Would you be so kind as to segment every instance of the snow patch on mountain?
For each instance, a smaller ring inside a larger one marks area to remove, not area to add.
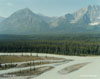
[[[93,22],[95,23],[93,23],[88,24],[92,26],[99,25],[100,23],[98,22]]]

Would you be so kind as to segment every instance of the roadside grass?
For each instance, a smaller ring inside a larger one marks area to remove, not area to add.
[[[3,63],[1,64],[6,63],[20,62],[24,62],[38,60],[60,60],[60,58],[49,57],[45,57],[35,56],[0,56],[0,63]]]
[[[90,63],[88,62],[86,63],[81,63],[69,66],[59,71],[57,71],[61,74],[67,74],[75,71],[78,70],[88,64]]]
[[[17,72],[9,73],[2,75],[1,76],[5,77],[9,77],[9,75],[12,76],[10,75],[15,76],[28,76],[39,75],[53,68],[52,66],[43,66],[45,67],[41,67],[34,69],[21,70]]]

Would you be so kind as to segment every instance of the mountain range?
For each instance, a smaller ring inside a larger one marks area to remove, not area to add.
[[[65,16],[55,17],[50,17],[38,14],[37,14],[33,12],[29,9],[27,8],[19,10],[15,12],[10,16],[6,18],[0,17],[0,34],[17,34],[21,35],[25,34],[26,35],[35,34],[39,34],[56,33],[78,33],[95,32],[100,32],[100,6],[96,5],[90,5],[84,8],[81,8],[81,9],[73,13],[69,13],[64,15]]]

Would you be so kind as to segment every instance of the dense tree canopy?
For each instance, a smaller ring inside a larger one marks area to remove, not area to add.
[[[81,39],[83,40],[79,40],[69,39],[71,40],[67,39],[69,40],[65,39],[67,40],[12,40],[6,41],[8,40],[4,41],[2,41],[4,40],[0,41],[0,52],[30,52],[35,53],[33,52],[38,53],[47,53],[56,54],[71,55],[76,55],[80,56],[87,55],[100,55],[100,41],[97,41],[96,39],[93,41],[85,39],[86,40]]]

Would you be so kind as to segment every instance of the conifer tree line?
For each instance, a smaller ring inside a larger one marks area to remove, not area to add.
[[[9,52],[7,53],[16,52],[27,52],[38,53],[42,53],[55,54],[70,55],[77,56],[81,56],[85,55],[83,56],[87,55],[85,56],[90,55],[100,55],[100,42],[98,41],[94,41],[78,40],[16,40],[16,41],[14,40],[12,41],[0,41],[0,52]]]

